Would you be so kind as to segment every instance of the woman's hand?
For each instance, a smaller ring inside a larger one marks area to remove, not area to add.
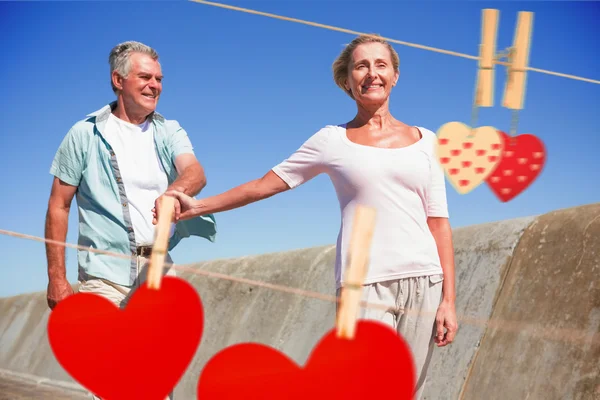
[[[436,322],[437,330],[435,339],[435,343],[440,347],[443,347],[453,342],[458,329],[458,325],[454,303],[442,301],[436,313]],[[446,331],[444,334],[444,327]]]
[[[169,190],[164,194],[175,198],[179,201],[180,207],[180,220],[189,219],[199,215],[204,215],[231,210],[272,196],[290,189],[287,183],[272,171],[270,171],[261,178],[245,183],[218,195],[197,200],[177,190]],[[152,210],[155,222],[157,220],[157,213],[156,207]]]
[[[163,194],[167,196],[173,197],[178,200],[180,208],[179,215],[179,220],[185,220],[190,219],[198,215],[196,208],[198,201],[191,197],[181,192],[174,190],[169,190]],[[152,209],[154,221],[158,221],[158,217],[156,208]]]

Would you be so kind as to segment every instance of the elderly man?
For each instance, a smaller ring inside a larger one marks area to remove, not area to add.
[[[168,120],[155,111],[162,89],[162,74],[157,51],[139,42],[126,42],[113,47],[109,57],[112,88],[117,99],[78,122],[69,130],[57,151],[50,170],[54,177],[48,206],[45,229],[45,238],[63,242],[66,240],[69,213],[72,200],[75,194],[79,211],[79,245],[92,249],[104,250],[131,256],[127,258],[82,250],[78,250],[79,291],[93,293],[106,297],[120,307],[124,307],[133,291],[144,281],[154,238],[153,211],[163,193],[171,189],[183,191],[191,196],[197,195],[206,184],[203,168],[196,158],[186,131],[174,120]],[[51,309],[74,292],[66,277],[65,247],[48,243],[46,247],[49,281],[46,299]],[[214,241],[216,226],[213,215],[178,222],[179,202],[174,211],[176,216],[169,241],[169,251],[183,238],[193,235]],[[172,262],[168,254],[166,262]]]

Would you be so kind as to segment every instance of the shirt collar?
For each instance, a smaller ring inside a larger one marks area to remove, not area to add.
[[[100,109],[93,112],[87,115],[87,117],[96,117],[96,121],[98,122],[106,120],[109,116],[111,112],[117,105],[117,101],[113,101]],[[161,114],[155,111],[151,115],[151,120],[155,121],[159,121],[164,123],[165,119]]]

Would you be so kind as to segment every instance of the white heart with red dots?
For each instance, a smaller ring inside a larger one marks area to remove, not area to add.
[[[436,156],[447,177],[455,189],[461,194],[465,194],[471,191],[485,181],[488,176],[493,173],[501,159],[504,146],[504,141],[496,128],[489,126],[479,127],[474,129],[463,123],[454,121],[444,124],[437,133]]]

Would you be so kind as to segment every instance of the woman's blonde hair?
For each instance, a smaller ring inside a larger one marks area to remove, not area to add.
[[[385,40],[378,35],[372,34],[364,34],[358,36],[348,44],[336,59],[332,65],[334,81],[341,89],[353,99],[355,99],[351,91],[346,89],[345,82],[347,80],[349,67],[351,60],[353,51],[360,45],[366,43],[380,43],[386,46],[390,52],[393,67],[395,72],[399,72],[399,64],[400,62],[398,54],[392,46]]]

